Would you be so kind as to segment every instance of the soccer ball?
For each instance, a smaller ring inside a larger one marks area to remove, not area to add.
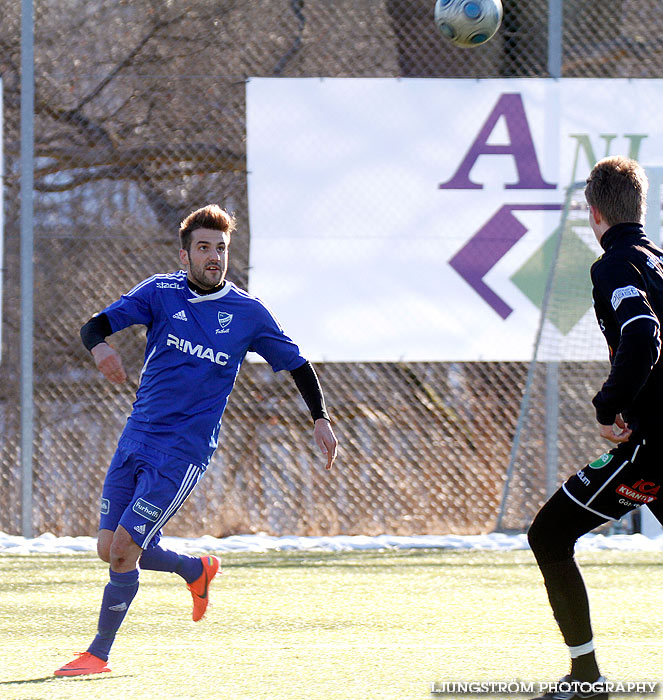
[[[496,33],[502,21],[503,11],[501,0],[436,0],[434,11],[435,22],[443,35],[456,46],[463,47],[474,47],[485,43]]]

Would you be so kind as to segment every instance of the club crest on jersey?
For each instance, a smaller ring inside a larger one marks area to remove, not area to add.
[[[216,334],[222,334],[230,332],[229,326],[233,318],[233,314],[227,313],[228,312],[218,311],[218,320],[220,327],[219,329],[216,329]]]

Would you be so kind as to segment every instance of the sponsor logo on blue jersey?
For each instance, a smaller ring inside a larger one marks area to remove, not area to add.
[[[221,365],[226,365],[231,356],[221,351],[215,351],[211,347],[204,348],[201,344],[193,345],[191,341],[179,338],[174,335],[169,333],[166,345],[174,347],[181,352],[199,357],[201,359],[207,359],[211,362]]]
[[[164,282],[157,282],[155,287],[162,289],[174,289],[181,290],[185,287],[175,282],[170,283]]]
[[[148,502],[141,498],[137,499],[132,508],[133,511],[140,514],[148,520],[155,523],[162,515],[162,509]]]

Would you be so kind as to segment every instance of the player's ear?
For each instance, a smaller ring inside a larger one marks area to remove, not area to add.
[[[181,262],[183,266],[187,267],[189,263],[188,252],[184,249],[180,249],[179,253],[179,257]]]
[[[600,225],[602,220],[602,216],[598,209],[592,205],[589,205],[590,216],[595,225]]]

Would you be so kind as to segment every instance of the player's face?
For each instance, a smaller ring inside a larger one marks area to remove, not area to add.
[[[190,250],[180,249],[180,259],[187,271],[187,277],[196,285],[204,289],[211,289],[219,285],[225,277],[228,265],[228,250],[229,236],[221,231],[201,228],[193,231],[191,235]]]

